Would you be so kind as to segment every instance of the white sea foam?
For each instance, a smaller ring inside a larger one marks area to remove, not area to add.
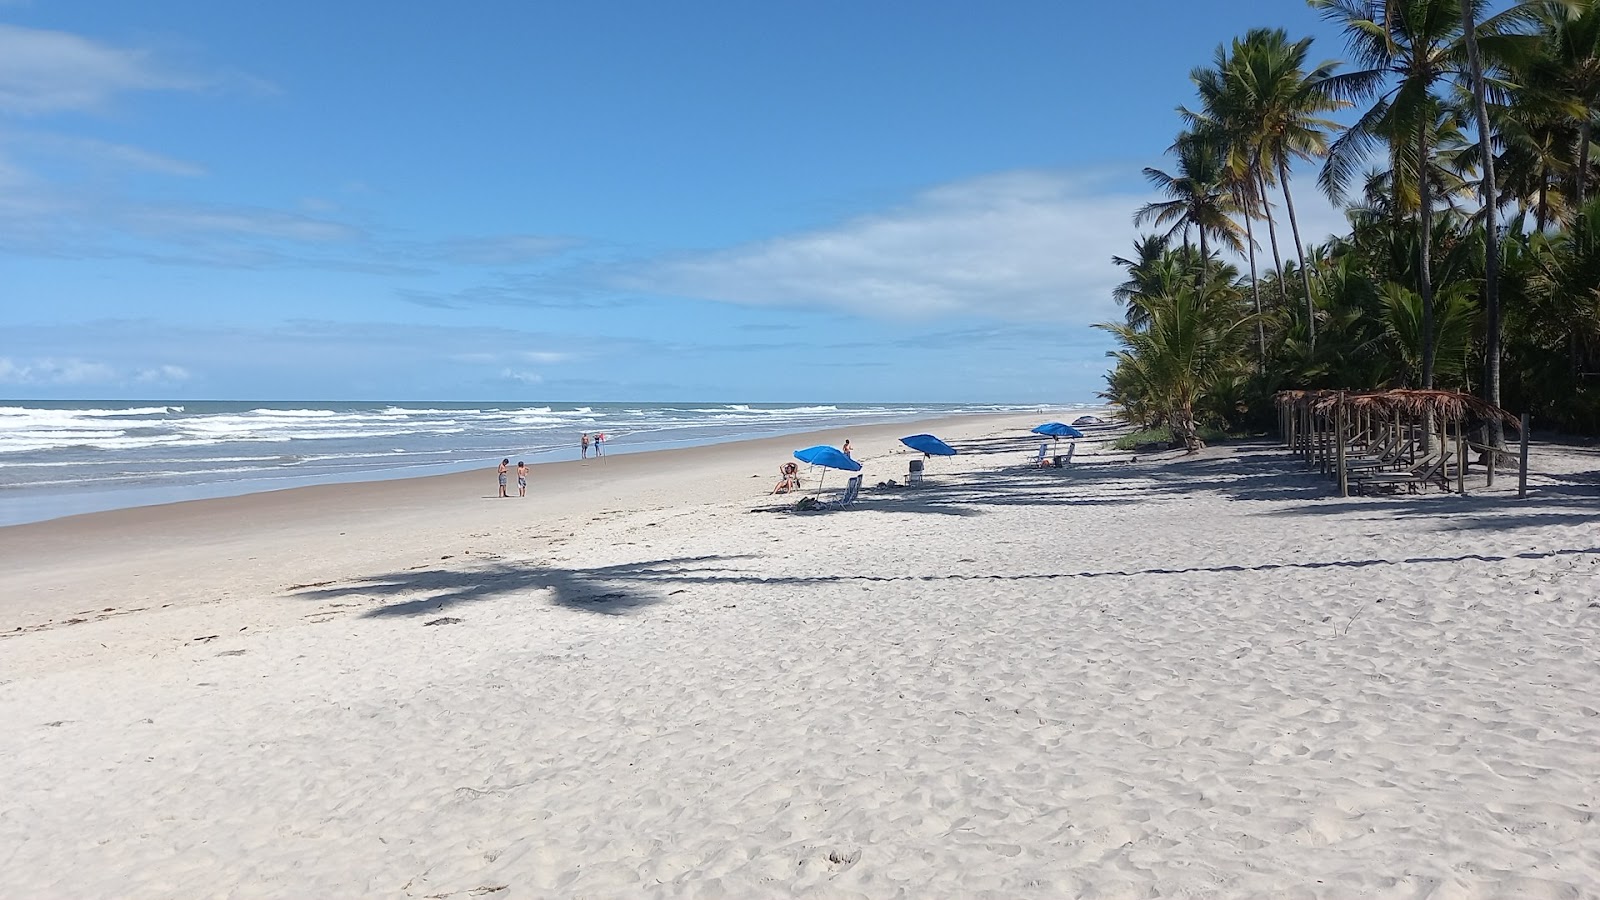
[[[605,431],[612,452],[687,445],[860,422],[947,414],[958,409],[897,404],[870,406],[752,404],[690,405],[573,406],[524,404],[453,406],[430,404],[281,404],[197,402],[171,405],[55,404],[0,406],[0,488],[13,497],[16,491],[55,492],[70,484],[74,493],[134,482],[180,488],[292,478],[302,481],[399,472],[460,470],[513,454],[550,459],[577,458],[577,431]],[[968,411],[997,411],[1032,408],[974,404]],[[85,477],[69,477],[78,468]]]

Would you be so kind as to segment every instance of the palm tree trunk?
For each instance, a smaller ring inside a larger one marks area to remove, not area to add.
[[[1172,412],[1170,419],[1174,437],[1183,443],[1187,453],[1192,454],[1204,449],[1205,444],[1198,434],[1198,430],[1191,404],[1184,402],[1178,405]]]
[[[1432,199],[1428,168],[1428,152],[1427,117],[1419,117],[1417,139],[1419,170],[1419,256],[1418,279],[1422,310],[1422,346],[1421,377],[1423,390],[1432,389],[1434,385],[1434,314],[1431,275],[1431,251]]]
[[[1258,343],[1259,368],[1263,373],[1266,369],[1266,355],[1263,313],[1260,295],[1255,251],[1256,245],[1253,236],[1253,216],[1247,208],[1244,217],[1247,239],[1247,247],[1250,270],[1252,294],[1255,308]]]
[[[1207,275],[1209,255],[1205,228],[1201,226],[1198,230],[1199,239],[1200,257],[1199,267],[1196,274],[1196,286],[1198,290],[1203,290]]]
[[[1479,138],[1482,167],[1481,196],[1484,210],[1485,232],[1485,278],[1484,295],[1486,319],[1484,400],[1497,408],[1501,402],[1501,315],[1498,292],[1500,257],[1497,202],[1498,194],[1492,143],[1481,66],[1475,32],[1472,2],[1461,2],[1461,8]],[[1499,450],[1505,446],[1503,424],[1497,417],[1488,417],[1486,444]],[[1582,176],[1580,172],[1580,197],[1582,193]]]
[[[1549,174],[1545,167],[1541,165],[1540,170],[1540,184],[1538,194],[1538,201],[1535,212],[1536,222],[1536,229],[1541,232],[1545,230],[1548,218],[1548,186]]]
[[[1303,246],[1298,228],[1296,213],[1289,186],[1289,174],[1286,159],[1280,158],[1278,162],[1282,189],[1284,195],[1296,251],[1306,303],[1308,344],[1309,351],[1314,354],[1316,339],[1316,328],[1314,314],[1314,306],[1308,270],[1306,266]]]
[[[1267,185],[1264,172],[1260,166],[1258,157],[1256,169],[1262,203],[1269,232],[1269,242],[1273,251],[1274,271],[1280,294],[1280,299],[1286,308],[1288,304],[1288,300],[1282,274],[1282,264],[1276,235],[1274,219],[1267,196]]]
[[[1579,160],[1576,187],[1576,209],[1580,215],[1583,211],[1586,199],[1586,185],[1589,167],[1591,134],[1591,124],[1590,113],[1587,109],[1580,125]]]

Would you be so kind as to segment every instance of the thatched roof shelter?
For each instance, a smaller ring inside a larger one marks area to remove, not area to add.
[[[1521,426],[1518,417],[1471,394],[1444,390],[1393,389],[1384,391],[1357,393],[1329,391],[1311,401],[1313,410],[1319,413],[1329,413],[1342,405],[1351,410],[1366,410],[1387,418],[1401,417],[1419,419],[1430,415],[1436,419],[1456,423],[1471,420],[1489,421],[1496,418],[1514,428]]]
[[[1295,407],[1307,405],[1340,392],[1325,390],[1286,390],[1277,392],[1274,396],[1274,403],[1280,407]]]

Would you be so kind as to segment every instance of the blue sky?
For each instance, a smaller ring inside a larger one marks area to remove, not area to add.
[[[1192,97],[1186,75],[1222,42],[1258,24],[1316,36],[1315,59],[1341,56],[1342,41],[1298,0],[1118,3],[610,3],[140,2],[0,2],[0,398],[107,398],[1058,402],[1089,400],[1102,384],[1107,340],[1089,324],[1115,317],[1113,256],[1137,236],[1130,213],[1150,197],[1139,170],[1157,164],[1180,125],[1173,108]],[[1297,196],[1308,241],[1339,227],[1340,217],[1317,194],[1307,171]]]

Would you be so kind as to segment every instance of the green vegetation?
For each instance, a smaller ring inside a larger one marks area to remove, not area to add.
[[[1161,426],[1137,431],[1124,435],[1112,443],[1115,448],[1126,452],[1148,444],[1160,444],[1167,447],[1177,446],[1182,441],[1175,441],[1171,427]],[[1216,426],[1208,425],[1198,427],[1198,435],[1204,442],[1215,442],[1227,439],[1233,435]]]
[[[1123,322],[1101,324],[1120,344],[1102,396],[1121,407],[1134,425],[1167,429],[1192,451],[1204,446],[1207,428],[1260,428],[1272,420],[1271,396],[1284,388],[1438,387],[1473,392],[1493,403],[1575,432],[1600,432],[1600,268],[1600,201],[1595,198],[1594,124],[1600,113],[1600,0],[1526,0],[1488,15],[1485,0],[1307,0],[1345,33],[1350,61],[1310,62],[1311,39],[1292,41],[1283,30],[1256,29],[1218,48],[1212,61],[1190,73],[1197,101],[1178,110],[1184,129],[1172,143],[1173,171],[1145,170],[1165,199],[1137,210],[1134,219],[1166,230],[1140,238],[1129,258],[1115,257],[1128,276],[1114,294],[1126,310]],[[1321,161],[1320,188],[1346,208],[1349,230],[1320,245],[1302,244],[1289,168],[1296,159]],[[1214,255],[1220,248],[1244,252],[1247,275]],[[1328,118],[1343,109],[1350,126]],[[1129,445],[1160,439],[1129,435]],[[1294,252],[1279,249],[1284,230]]]

